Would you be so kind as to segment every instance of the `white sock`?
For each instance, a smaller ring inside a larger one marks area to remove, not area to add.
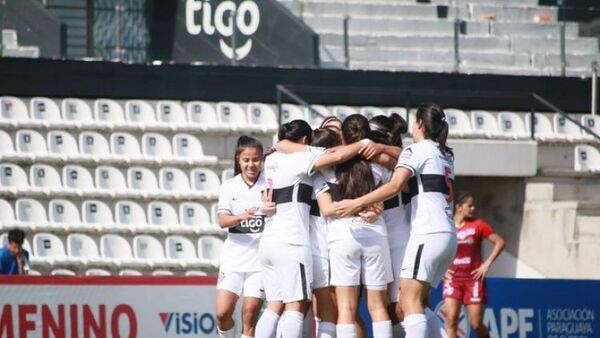
[[[336,336],[336,324],[331,322],[317,321],[316,320],[317,325],[316,336],[316,338],[335,338]]]
[[[356,338],[357,336],[357,332],[355,324],[337,324],[336,326],[336,330],[337,338]]]
[[[283,315],[284,319],[280,326],[282,330],[282,337],[287,338],[302,338],[304,320],[304,316],[301,312],[293,311],[285,311]]]
[[[406,334],[404,330],[404,329],[400,323],[393,325],[392,328],[393,337],[396,338],[406,338]]]
[[[392,338],[392,324],[391,319],[387,321],[373,322],[372,325],[373,333],[373,337],[376,338]]]
[[[256,325],[255,332],[255,337],[260,338],[274,338],[276,333],[278,323],[281,317],[276,313],[268,309],[265,309],[258,321]]]
[[[246,336],[242,334],[241,337],[242,338],[252,338],[254,337]]]
[[[427,325],[427,320],[424,314],[417,313],[417,314],[406,315],[402,324],[404,327],[407,337],[414,338],[428,338]]]
[[[428,335],[429,338],[446,338],[448,337],[446,332],[441,321],[437,315],[430,309],[426,307],[425,314],[427,319]]]
[[[235,336],[234,337],[235,326],[230,329],[226,331],[222,331],[221,329],[217,328],[217,330],[219,338],[234,338]]]

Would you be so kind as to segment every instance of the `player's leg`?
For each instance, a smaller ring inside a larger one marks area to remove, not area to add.
[[[388,297],[387,286],[393,279],[392,266],[391,262],[389,245],[386,236],[375,236],[361,239],[360,240],[361,245],[363,252],[361,265],[362,271],[361,275],[364,283],[367,289],[367,303],[369,312],[373,322],[373,334],[375,338],[391,337],[392,333],[392,323],[390,319],[387,306],[388,304]]]
[[[445,280],[443,286],[443,294],[444,302],[443,313],[445,317],[445,326],[446,332],[449,338],[457,338],[458,322],[462,304],[463,295],[460,283],[455,281]]]
[[[223,338],[233,338],[235,327],[234,329],[235,323],[233,319],[233,314],[235,310],[235,306],[243,288],[243,273],[233,272],[228,272],[220,271],[217,285],[216,304],[217,327],[219,336]]]
[[[483,318],[484,306],[487,301],[487,293],[485,280],[472,280],[465,287],[465,296],[464,303],[466,304],[468,313],[469,320],[471,327],[478,337],[483,338],[489,337],[489,333],[487,328],[483,323]]]
[[[312,267],[312,255],[309,246],[285,245],[285,248],[280,252],[286,252],[285,256],[281,255],[276,264],[280,272],[279,279],[282,286],[282,298],[285,305],[281,326],[282,337],[287,338],[302,338],[304,318],[310,306],[310,301],[312,297],[313,274]]]
[[[256,325],[255,332],[255,337],[274,338],[276,334],[279,321],[284,309],[281,287],[278,274],[272,258],[280,254],[280,249],[277,243],[262,241],[260,247],[261,265],[262,267],[261,274],[267,306],[260,317]]]
[[[338,316],[337,319],[337,338],[356,337],[357,333],[356,326],[356,318],[358,310],[359,295],[358,294],[358,286],[335,286],[335,292]]]
[[[242,323],[243,321],[242,333],[243,337],[254,337],[255,333],[255,327],[258,316],[262,306],[263,300],[265,297],[261,272],[249,272],[245,274],[245,278],[243,294],[244,298],[242,306]]]
[[[338,316],[336,330],[338,338],[349,337],[356,337],[357,333],[356,320],[358,313],[361,267],[361,254],[362,250],[360,244],[353,239],[344,239],[333,242],[329,244],[329,254],[331,273],[331,283],[335,288],[335,292]]]
[[[469,320],[471,327],[476,334],[480,338],[485,338],[489,337],[489,333],[487,327],[483,323],[483,319],[484,305],[478,304],[473,304],[471,305],[467,305],[468,314]]]
[[[334,298],[335,296],[333,287],[322,287],[314,290],[313,305],[317,326],[316,333],[317,338],[326,338],[335,337],[337,316],[337,307]]]

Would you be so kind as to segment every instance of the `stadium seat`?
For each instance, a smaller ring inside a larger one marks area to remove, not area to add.
[[[37,160],[47,158],[48,155],[47,150],[45,139],[40,133],[34,130],[22,130],[17,131],[15,138],[16,138],[16,149],[19,154],[28,158],[34,161]]]
[[[77,142],[74,136],[68,132],[64,131],[50,131],[47,135],[47,140],[49,153],[49,157],[54,158],[60,159],[64,162],[76,160],[80,158],[80,155]]]
[[[449,128],[449,136],[453,137],[464,137],[473,136],[473,131],[471,127],[471,123],[469,118],[467,114],[463,111],[458,109],[444,109],[444,111]],[[411,125],[409,123],[409,130],[411,129]]]
[[[318,128],[321,124],[323,120],[327,117],[331,115],[331,113],[327,107],[320,105],[311,105],[311,108],[315,111],[311,111],[307,107],[303,108],[308,119],[308,123],[314,128]]]
[[[474,133],[478,136],[483,136],[489,138],[496,138],[504,136],[500,133],[496,117],[491,113],[487,111],[477,110],[472,110],[471,113],[471,123]]]
[[[134,257],[139,260],[150,266],[165,265],[167,262],[165,258],[165,253],[162,245],[159,240],[154,237],[147,235],[138,235],[133,238],[133,247]]]
[[[27,175],[23,169],[19,166],[14,164],[6,163],[0,163],[0,191],[9,192],[7,193],[15,194],[26,191],[30,188],[29,187]]]
[[[107,270],[94,268],[95,269],[89,269],[85,271],[85,276],[111,276],[112,274],[108,271]]]
[[[215,110],[213,106],[207,102],[197,101],[191,101],[185,105],[187,113],[189,123],[196,128],[200,128],[204,131],[223,131],[228,129],[227,127],[218,123],[217,115]]]
[[[163,193],[179,198],[190,194],[190,188],[189,179],[186,173],[180,169],[171,167],[170,167],[160,169],[159,174],[159,186]]]
[[[196,195],[202,196],[208,198],[214,198],[218,197],[220,188],[220,182],[218,177],[216,173],[210,169],[204,168],[195,168],[190,172],[192,187],[192,193]]]
[[[198,243],[198,257],[203,260],[207,261],[216,266],[220,265],[219,264],[223,242],[221,239],[211,236],[204,236],[199,238]]]
[[[296,105],[290,104],[285,104],[285,103],[281,105],[282,112],[281,113],[281,120],[282,118],[281,124],[283,124],[289,122],[293,120],[301,119],[302,120],[308,120],[308,115],[307,115],[305,110]]]
[[[347,117],[354,114],[358,114],[356,110],[353,108],[348,106],[344,106],[338,105],[339,106],[334,106],[332,110],[333,114],[337,117],[342,121]]]
[[[259,130],[265,133],[268,132],[274,132],[278,130],[277,118],[273,109],[269,106],[265,104],[259,103],[250,103],[247,107],[247,119],[250,126],[254,129]]]
[[[581,124],[592,130],[595,133],[600,136],[600,116],[588,114],[585,114],[581,116]],[[591,140],[595,139],[592,135],[583,130],[582,131],[583,137],[586,139]]]
[[[212,204],[210,210],[210,214],[211,222],[213,226],[213,228],[216,228],[221,229],[218,217],[218,202]]]
[[[400,107],[391,107],[393,108],[389,108],[386,110],[387,116],[391,116],[393,114],[397,114],[403,118],[404,120],[408,122],[407,117],[408,117],[406,108]],[[410,123],[412,123],[412,121],[411,121],[408,126],[408,127],[410,131]]]
[[[64,230],[70,230],[77,229],[82,227],[82,223],[80,215],[79,210],[75,204],[71,201],[60,199],[54,199],[49,202],[48,210],[50,225],[54,228],[60,228]]]
[[[245,114],[243,109],[238,104],[231,102],[219,102],[216,107],[218,121],[221,123],[226,124],[230,129],[235,131],[240,130],[247,127],[247,122]]]
[[[148,204],[148,215],[149,225],[155,229],[166,233],[167,232],[176,230],[180,227],[178,221],[177,212],[174,207],[169,204],[165,202],[159,202],[155,201]]]
[[[192,265],[198,262],[198,259],[196,254],[196,250],[193,243],[187,238],[180,236],[168,236],[165,241],[166,253],[167,259],[171,260],[176,263],[184,267]]]
[[[25,127],[30,125],[31,121],[29,118],[28,109],[24,102],[20,99],[16,97],[8,96],[0,96],[0,125],[11,125],[15,127]]]
[[[575,148],[575,154],[574,169],[575,171],[592,172],[600,172],[600,152],[595,147],[588,145],[577,145]]]
[[[192,229],[197,233],[201,232],[203,230],[215,230],[210,218],[209,214],[206,208],[202,205],[198,203],[194,202],[185,202],[180,204],[179,209],[179,218],[182,226],[187,228]]]
[[[82,234],[70,234],[67,238],[67,253],[69,257],[79,260],[82,264],[86,265],[93,264],[97,264],[102,262],[96,242],[90,237],[86,235]]]
[[[217,163],[218,160],[216,156],[205,155],[201,142],[194,136],[190,134],[176,134],[173,138],[173,150],[175,155],[175,159],[178,161],[184,162],[188,164],[206,164],[210,163],[212,164]]]
[[[30,229],[34,230],[48,227],[49,224],[45,208],[38,200],[27,198],[23,198],[17,200],[15,204],[15,208],[17,220],[21,226],[24,226]]]
[[[154,173],[150,169],[142,167],[130,167],[127,172],[127,177],[128,187],[136,192],[140,194],[145,198],[149,197],[151,195],[158,195],[159,193],[157,179]]]
[[[112,129],[116,126],[122,126],[125,124],[125,120],[124,116],[123,109],[116,101],[109,99],[99,99],[94,101],[94,115],[97,125],[103,126]]]
[[[80,99],[72,98],[67,98],[62,101],[61,105],[63,120],[74,124],[79,128],[86,126],[90,126],[95,125],[96,122],[94,120],[91,108],[86,102]]]
[[[34,270],[30,269],[27,273],[28,275],[33,276],[41,276],[42,274],[42,273],[36,270]]]
[[[141,100],[128,100],[125,104],[125,117],[129,124],[139,129],[144,130],[158,126],[155,113],[153,107],[147,101]]]
[[[82,203],[82,210],[83,222],[85,226],[89,229],[93,229],[101,232],[115,228],[115,223],[113,217],[112,212],[110,208],[105,202],[98,200],[87,200]]]
[[[179,128],[187,126],[187,121],[186,114],[182,106],[178,102],[172,101],[158,101],[156,105],[156,109],[158,120],[161,126],[166,126],[173,130],[177,130]]]
[[[62,177],[63,187],[66,192],[73,193],[81,196],[87,193],[95,192],[94,182],[92,176],[89,171],[85,168],[81,166],[75,165],[68,165],[63,168]]]
[[[149,227],[146,218],[146,211],[138,203],[131,201],[124,200],[126,201],[120,201],[116,203],[115,207],[116,223],[117,227],[130,229],[130,231],[143,230]]]
[[[185,276],[194,277],[200,277],[207,276],[209,275],[205,272],[200,270],[190,270],[185,272]]]
[[[369,120],[374,117],[380,115],[387,116],[387,114],[381,109],[377,107],[368,106],[366,107],[361,107],[360,110],[360,114],[364,116]]]
[[[152,272],[152,276],[174,276],[174,273],[168,270],[156,270]]]
[[[54,276],[74,276],[78,275],[73,271],[68,269],[64,269],[60,268],[62,269],[55,269],[51,271],[51,275]]]
[[[119,272],[119,276],[143,276],[143,275],[140,271],[129,269],[125,269],[120,271]]]
[[[9,134],[2,130],[0,130],[0,158],[5,159],[10,159],[16,156],[13,140]]]
[[[129,163],[141,160],[143,158],[140,150],[140,146],[138,141],[136,137],[131,134],[124,132],[117,132],[110,135],[110,147],[112,154],[112,156],[117,158],[121,162]]]
[[[37,261],[51,264],[66,263],[69,261],[74,262],[68,259],[67,258],[64,245],[60,238],[53,234],[47,233],[36,233],[33,238],[33,243],[34,255]]]
[[[232,168],[226,168],[228,169],[224,169],[221,174],[221,182],[225,182],[225,181],[234,177],[234,169]]]
[[[127,182],[122,172],[117,168],[109,166],[100,166],[95,169],[95,184],[98,191],[109,195],[112,197],[126,195],[129,193],[127,186]]]
[[[553,114],[553,121],[555,133],[558,137],[565,139],[571,142],[575,141],[579,141],[584,139],[581,128],[573,122],[567,119],[559,114]]]
[[[128,241],[123,237],[118,235],[112,234],[104,234],[100,239],[100,251],[102,258],[103,258],[118,266],[127,265],[141,265],[133,258],[132,251],[131,247]]]
[[[545,115],[541,113],[536,113],[534,120],[534,126],[535,138],[544,141],[552,141],[556,140],[560,138],[555,135],[552,123],[549,118]],[[531,114],[526,114],[524,119],[526,131],[529,133],[531,132]]]
[[[3,199],[0,199],[0,210],[2,210],[2,212],[0,212],[0,228],[5,229],[9,228],[14,227],[15,223],[15,214],[13,209],[9,202]]]
[[[30,169],[30,182],[31,190],[37,192],[47,195],[54,195],[62,193],[64,191],[62,186],[59,172],[53,167],[49,165],[43,164],[33,164]]]
[[[520,115],[513,112],[508,112],[499,112],[497,116],[498,123],[500,130],[505,136],[510,137],[516,139],[528,138],[531,136],[526,131],[525,127],[524,122]]]
[[[155,133],[148,133],[143,135],[142,140],[142,150],[145,157],[160,164],[164,161],[172,160],[172,147],[170,142],[164,135]]]
[[[33,97],[30,102],[30,109],[31,119],[42,124],[47,128],[64,127],[68,125],[62,121],[60,109],[57,103],[53,100],[48,98],[42,97]]]
[[[79,137],[79,150],[83,157],[99,162],[103,160],[111,159],[111,155],[110,148],[108,142],[105,137],[100,134],[96,132],[82,132]]]

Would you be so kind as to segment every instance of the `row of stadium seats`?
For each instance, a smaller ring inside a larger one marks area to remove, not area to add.
[[[141,138],[142,147],[134,135],[124,132],[115,132],[110,135],[110,144],[104,136],[97,132],[88,131],[80,133],[77,142],[75,136],[66,131],[49,131],[45,137],[37,131],[28,129],[20,129],[15,133],[14,144],[11,136],[4,131],[0,130],[0,157],[7,158],[59,161],[78,161],[145,163],[202,164],[217,164],[217,157],[204,155],[203,146],[197,138],[189,134],[175,134],[171,142],[166,136],[156,133],[145,133]]]
[[[183,199],[213,199],[219,196],[220,184],[219,178],[215,172],[206,168],[194,168],[188,173],[181,169],[170,167],[161,168],[158,172],[158,178],[152,170],[145,167],[134,166],[126,170],[126,179],[120,169],[109,166],[100,166],[95,169],[95,184],[91,173],[84,167],[77,165],[67,165],[62,168],[62,180],[58,170],[47,164],[35,164],[30,167],[29,177],[21,166],[10,163],[0,163],[0,193],[15,195],[21,194],[54,196],[58,195],[75,196],[91,196],[128,198]]]
[[[93,238],[84,234],[73,233],[66,237],[66,249],[60,237],[50,233],[36,233],[33,237],[33,248],[28,242],[24,244],[24,248],[32,254],[30,258],[32,266],[70,266],[100,266],[119,267],[123,266],[140,267],[165,267],[184,268],[204,266],[210,267],[219,266],[220,253],[223,243],[221,239],[210,236],[200,237],[197,241],[197,251],[192,241],[186,237],[173,235],[166,237],[164,247],[157,238],[147,235],[140,235],[134,236],[131,243],[124,237],[114,234],[104,234],[99,239],[99,246]],[[3,234],[1,239],[2,243],[6,243],[7,235]]]
[[[88,269],[83,272],[82,275],[89,276],[109,276],[113,275],[111,272],[105,269],[94,268],[92,269]],[[79,275],[74,271],[69,269],[60,268],[62,269],[54,269],[49,273],[54,276],[75,276]],[[144,276],[144,273],[140,271],[132,269],[124,269],[117,272],[118,276]],[[161,269],[163,270],[155,270],[151,272],[151,276],[173,276],[176,274],[172,271],[168,270]],[[184,273],[185,276],[207,276],[208,274],[201,270],[189,270]],[[35,270],[30,270],[28,275],[42,275],[41,271]]]
[[[99,200],[84,200],[79,208],[73,201],[62,199],[53,199],[48,202],[47,210],[39,200],[27,198],[16,199],[14,209],[8,201],[0,199],[0,228],[8,229],[17,226],[23,229],[32,231],[97,232],[167,233],[206,234],[221,234],[225,232],[218,226],[217,211],[217,203],[212,204],[210,213],[204,205],[196,202],[184,202],[175,207],[169,203],[154,201],[148,203],[146,208],[135,202],[128,200],[121,200],[114,203],[113,209],[106,202]]]
[[[575,147],[575,151],[574,170],[578,172],[585,172],[600,173],[600,152],[597,148],[587,145],[579,145]]]

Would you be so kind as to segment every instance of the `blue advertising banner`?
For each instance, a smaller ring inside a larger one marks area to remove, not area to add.
[[[600,319],[594,318],[597,311],[600,317],[600,281],[582,280],[517,279],[489,278],[487,282],[488,292],[488,303],[485,309],[483,321],[488,328],[492,338],[591,338],[600,337]],[[470,329],[465,308],[460,317],[458,338],[477,337]],[[437,314],[444,320],[444,312],[440,286],[432,292],[431,303]],[[361,305],[361,315],[365,320],[366,327],[370,329],[370,321],[364,301]]]

